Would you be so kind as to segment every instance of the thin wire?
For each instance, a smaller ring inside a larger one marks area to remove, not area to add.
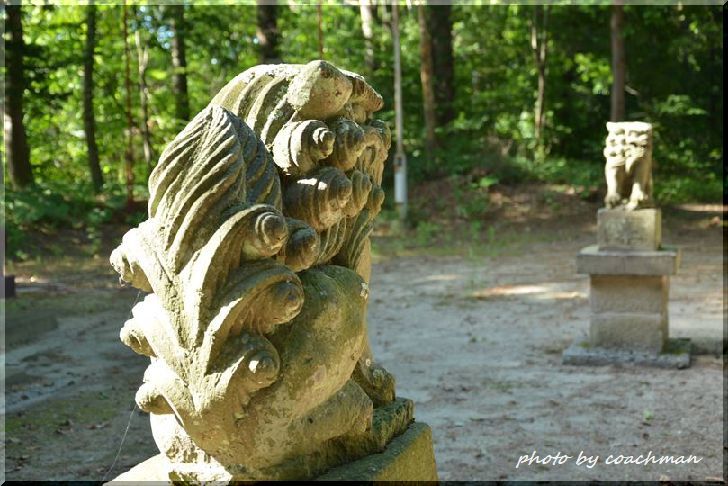
[[[121,452],[131,424],[132,419],[137,407],[135,400],[133,403],[134,405],[129,416],[129,419],[116,455],[111,465],[104,475],[101,481],[104,482],[109,474],[115,466],[117,462]]]
[[[101,481],[104,482],[109,474],[115,466],[119,458],[129,430],[131,425],[132,419],[137,407],[136,401],[134,399],[132,409],[124,432],[118,449],[114,459],[111,465],[104,475]],[[142,291],[138,291],[138,292],[134,302],[128,314],[127,319],[131,317],[132,315],[133,308],[139,301]]]

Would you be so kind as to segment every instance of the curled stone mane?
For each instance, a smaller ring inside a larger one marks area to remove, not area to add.
[[[329,263],[333,259],[336,263],[355,269],[366,281],[369,277],[370,265],[367,254],[362,261],[362,254],[368,252],[367,243],[374,217],[379,213],[385,195],[381,187],[383,167],[391,144],[391,135],[385,123],[372,119],[372,114],[383,107],[382,98],[359,75],[341,70],[323,61],[315,61],[306,65],[263,65],[249,69],[232,80],[211,101],[230,110],[247,123],[264,142],[281,174],[286,214],[302,220],[317,231],[320,241],[319,251],[313,264]]]
[[[148,219],[126,234],[110,261],[123,280],[150,294],[133,308],[133,315],[120,332],[123,343],[151,360],[135,399],[142,410],[150,413],[154,438],[165,457],[171,480],[245,480],[310,478],[331,467],[383,449],[412,420],[412,403],[394,397],[394,377],[373,362],[367,336],[366,313],[371,262],[369,235],[384,198],[380,180],[391,141],[389,129],[371,116],[382,107],[382,99],[361,77],[319,60],[305,65],[256,66],[235,77],[168,145],[150,177]]]

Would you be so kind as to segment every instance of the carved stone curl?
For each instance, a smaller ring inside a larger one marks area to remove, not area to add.
[[[382,105],[382,98],[358,75],[343,71],[321,60],[304,65],[256,66],[233,79],[166,148],[150,178],[149,219],[127,233],[110,261],[125,281],[150,294],[133,308],[133,316],[122,328],[121,341],[151,361],[135,400],[150,415],[155,441],[168,460],[169,478],[184,480],[243,480],[307,478],[335,465],[381,450],[392,436],[402,432],[412,418],[411,404],[387,430],[372,426],[376,407],[388,407],[394,400],[394,378],[372,361],[365,322],[371,261],[369,235],[384,198],[380,179],[391,141],[387,127],[371,117]]]
[[[612,209],[624,204],[624,209],[631,210],[652,206],[652,125],[644,122],[607,122],[608,133],[604,154],[606,161],[605,172],[607,183],[607,194],[605,198],[606,207]]]

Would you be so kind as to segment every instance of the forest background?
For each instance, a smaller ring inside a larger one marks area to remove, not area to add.
[[[615,5],[605,2],[574,5],[458,5],[399,4],[395,18],[392,3],[360,0],[312,4],[272,2],[225,5],[180,4],[10,5],[4,7],[4,128],[3,161],[6,256],[13,261],[34,257],[32,234],[53,235],[58,228],[74,228],[94,243],[106,223],[133,225],[145,218],[148,176],[166,143],[234,76],[255,64],[272,62],[305,63],[318,57],[365,76],[386,101],[378,117],[394,125],[394,83],[393,28],[400,33],[403,112],[403,146],[408,160],[410,193],[416,199],[418,185],[446,179],[454,195],[453,217],[476,221],[487,214],[492,187],[534,183],[566,184],[583,198],[599,197],[603,178],[603,149],[606,120],[643,120],[654,124],[655,195],[660,204],[719,201],[723,193],[723,7],[677,4],[657,6]],[[426,224],[427,211],[414,205],[409,215],[411,225]],[[389,206],[392,210],[392,163],[384,174]]]

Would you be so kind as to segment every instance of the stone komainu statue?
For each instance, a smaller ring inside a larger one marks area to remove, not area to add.
[[[123,343],[152,360],[135,399],[142,410],[150,413],[154,439],[167,460],[171,479],[287,479],[312,477],[329,467],[377,451],[411,422],[411,401],[399,420],[376,438],[373,433],[375,411],[394,402],[394,377],[373,362],[367,336],[366,313],[371,261],[369,235],[383,201],[382,172],[391,141],[389,129],[371,115],[382,107],[382,98],[361,77],[319,60],[305,65],[268,65],[251,68],[230,81],[166,148],[149,180],[149,218],[126,234],[110,260],[125,281],[150,294],[134,308],[120,335]]]
[[[607,122],[608,134],[604,151],[606,162],[605,170],[607,183],[607,194],[605,200],[606,206],[611,209],[624,204],[625,209],[630,210],[652,206],[652,128],[651,124],[640,122]]]

